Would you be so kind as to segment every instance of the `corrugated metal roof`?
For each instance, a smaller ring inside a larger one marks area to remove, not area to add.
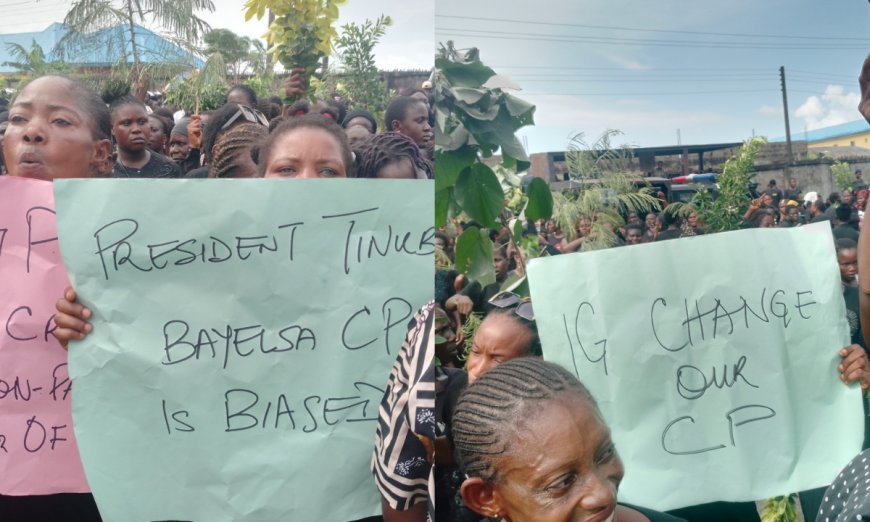
[[[127,64],[132,64],[132,47],[128,39],[129,27],[122,25],[118,25],[87,36],[88,44],[67,55],[65,61],[73,66],[111,66],[126,58]],[[170,41],[146,28],[135,24],[136,41],[140,56],[140,62],[144,64],[166,62],[186,62],[198,67],[203,66],[203,61]],[[0,72],[15,72],[15,68],[1,64],[16,61],[9,52],[6,43],[18,43],[29,51],[34,41],[41,46],[49,62],[59,57],[53,52],[57,44],[67,32],[67,27],[59,23],[53,23],[43,31],[26,33],[0,34]]]
[[[843,137],[866,132],[870,132],[870,125],[865,119],[861,119],[845,123],[824,128],[807,131],[792,132],[791,137],[792,141],[800,141],[814,142]],[[770,142],[785,142],[786,138],[783,136],[769,139]]]

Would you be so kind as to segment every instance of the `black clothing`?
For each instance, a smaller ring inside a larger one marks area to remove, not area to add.
[[[164,156],[154,152],[149,152],[150,157],[147,163],[140,169],[133,168],[124,166],[119,160],[115,163],[112,173],[112,177],[117,178],[177,178],[181,177],[181,171],[177,164]]]
[[[689,522],[761,522],[754,502],[714,502],[712,503],[699,505],[673,510],[666,512],[670,515],[682,518]]]
[[[655,241],[660,241],[680,238],[683,232],[678,228],[676,229],[667,229],[658,233],[656,237]]]
[[[833,235],[835,239],[841,239],[846,238],[854,240],[857,244],[859,237],[859,232],[849,225],[838,225],[833,230]]]
[[[185,174],[185,178],[208,178],[209,170],[209,166],[208,165],[201,167],[197,168],[190,171]]]
[[[64,493],[62,494],[26,496],[6,496],[0,495],[0,520],[7,522],[42,522],[53,521],[76,522],[101,522],[102,520],[92,494],[88,493]]]

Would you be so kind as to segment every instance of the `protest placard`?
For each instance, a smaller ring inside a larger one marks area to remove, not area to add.
[[[55,303],[69,283],[60,258],[51,182],[0,176],[0,312],[3,329],[0,333],[0,495],[31,495],[89,491],[74,439],[70,405],[71,384],[67,374],[67,354],[53,336]]]
[[[108,520],[352,520],[380,512],[379,497],[369,470],[379,403],[412,314],[431,297],[434,242],[432,183],[423,181],[343,180],[104,180],[55,182],[61,249],[80,299],[94,310],[93,333],[70,349],[70,371],[76,390],[73,412],[85,470],[102,514]]]
[[[625,501],[663,510],[719,500],[736,501],[755,500],[826,485],[860,449],[863,432],[861,393],[838,380],[839,349],[849,344],[842,291],[829,224],[824,223],[791,229],[746,230],[535,260],[529,266],[530,287],[545,357],[573,371],[596,397],[627,470],[619,495]]]

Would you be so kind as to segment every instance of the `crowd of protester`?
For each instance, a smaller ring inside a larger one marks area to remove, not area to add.
[[[283,96],[297,99],[289,106],[274,100],[261,104],[252,88],[240,83],[229,90],[225,104],[214,111],[190,114],[182,108],[163,106],[158,99],[143,100],[129,95],[107,100],[71,77],[43,75],[24,86],[8,105],[0,106],[1,174],[50,181],[61,178],[337,178],[432,179],[434,172],[432,157],[434,142],[430,118],[431,83],[428,91],[416,90],[390,99],[382,122],[364,107],[348,107],[337,101],[315,103],[305,99],[305,85],[296,71],[285,82]],[[95,522],[101,518],[91,494],[61,494],[44,496],[0,496],[0,520],[69,521]],[[62,344],[83,339],[90,331],[91,312],[77,303],[75,292],[70,288],[59,302],[54,334]]]
[[[705,521],[761,521],[756,502],[717,502],[660,513],[640,506],[617,504],[617,490],[624,471],[592,394],[568,372],[544,361],[547,349],[540,344],[531,300],[514,292],[517,279],[523,275],[524,262],[507,229],[492,232],[494,281],[484,285],[454,270],[456,238],[475,223],[453,222],[437,231],[435,289],[436,418],[438,430],[434,463],[436,522],[479,522],[487,520],[574,520],[579,512],[594,520]],[[761,193],[748,185],[749,208],[742,217],[740,228],[791,228],[824,221],[830,225],[834,241],[829,252],[839,266],[851,344],[841,349],[838,371],[843,382],[870,386],[867,351],[860,320],[858,242],[869,190],[859,169],[850,188],[824,198],[816,191],[803,191],[792,178],[782,191],[773,179]],[[615,239],[614,248],[706,234],[702,214],[691,205],[664,205],[662,211],[622,212],[620,225],[604,224]],[[536,235],[541,255],[560,255],[581,251],[586,240],[596,240],[596,216],[577,219],[570,239],[553,220],[523,223],[523,235]],[[825,488],[799,492],[798,498],[806,520],[813,520],[828,500]],[[587,474],[561,482],[561,475],[550,484],[542,469],[571,468],[568,462],[588,462]],[[866,399],[864,403],[864,448],[870,448],[870,425]],[[841,475],[840,492],[854,487]]]

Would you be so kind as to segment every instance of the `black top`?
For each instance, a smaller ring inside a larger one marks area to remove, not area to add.
[[[867,486],[870,475],[870,450],[865,450],[853,459],[828,489],[822,502],[816,521],[845,521],[870,520],[870,493]]]
[[[149,160],[142,168],[138,169],[124,166],[119,160],[115,164],[113,168],[112,176],[116,178],[177,178],[181,177],[181,171],[178,165],[168,158],[157,153],[149,151],[150,156]]]

